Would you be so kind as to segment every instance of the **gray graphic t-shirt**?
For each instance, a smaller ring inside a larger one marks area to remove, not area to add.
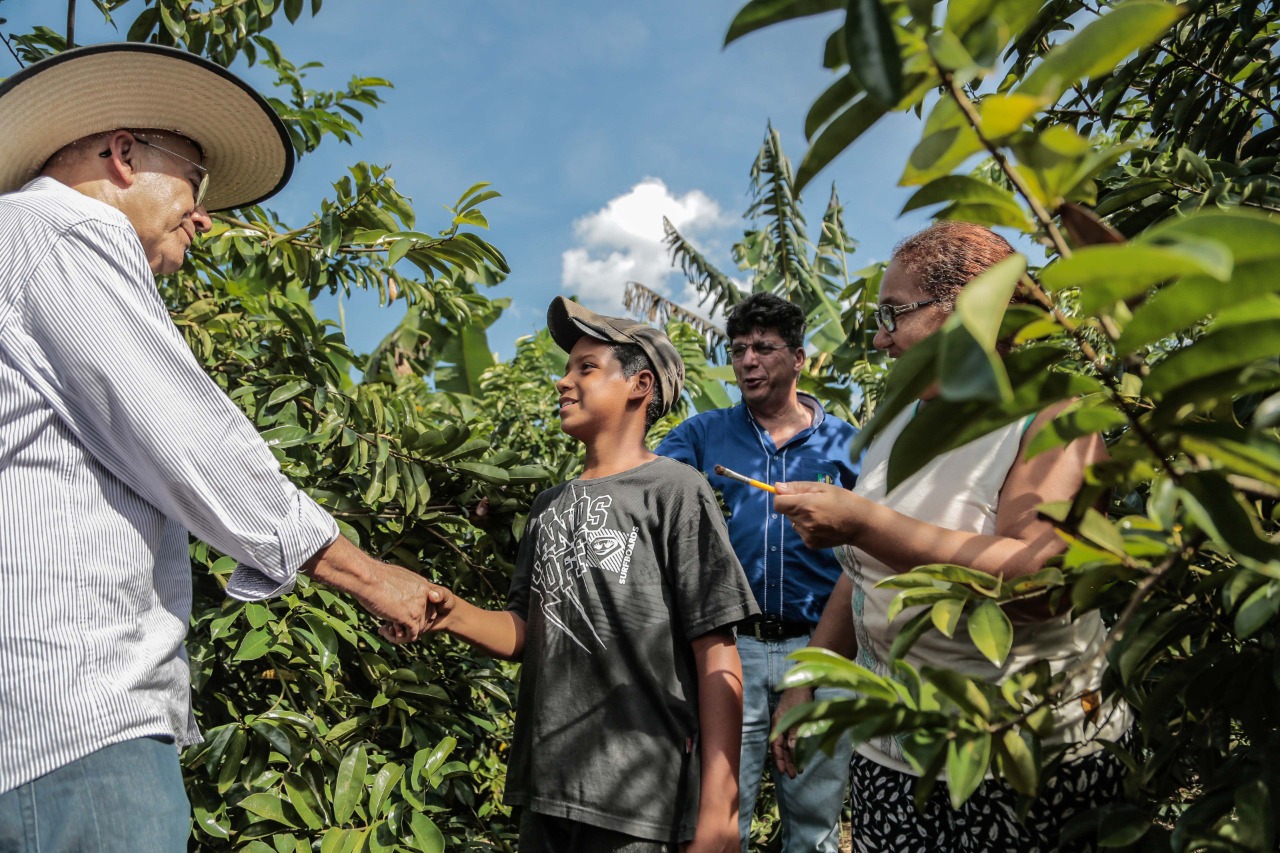
[[[673,842],[692,838],[697,812],[699,775],[697,681],[690,640],[758,612],[748,584],[731,548],[723,516],[704,477],[685,464],[661,457],[628,471],[600,479],[571,481],[543,492],[535,499],[519,553],[507,607],[528,621],[505,802],[552,816],[568,818],[640,837]]]

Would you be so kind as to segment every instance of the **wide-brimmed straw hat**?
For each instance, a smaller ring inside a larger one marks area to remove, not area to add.
[[[72,49],[35,63],[0,83],[0,193],[14,191],[36,176],[52,155],[76,139],[111,130],[167,130],[192,140],[201,150],[210,179],[204,206],[211,211],[251,205],[272,196],[287,183],[293,168],[293,150],[285,127],[265,99],[232,73],[200,56],[185,51],[143,43],[111,43]]]

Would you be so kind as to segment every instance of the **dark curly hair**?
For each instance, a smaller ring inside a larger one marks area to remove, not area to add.
[[[789,348],[803,347],[807,321],[802,310],[791,302],[769,293],[753,293],[732,308],[727,317],[726,331],[730,341],[755,331],[776,331]]]

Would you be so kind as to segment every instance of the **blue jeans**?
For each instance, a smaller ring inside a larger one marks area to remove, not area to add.
[[[0,853],[181,853],[186,850],[190,829],[190,808],[182,780],[177,746],[167,740],[140,738],[105,747],[0,796]]]
[[[750,826],[765,764],[770,767],[776,790],[781,821],[783,853],[837,853],[839,841],[839,819],[847,788],[852,746],[848,736],[841,740],[833,757],[819,751],[794,780],[777,771],[768,755],[768,742],[773,714],[780,694],[774,688],[793,663],[786,655],[808,645],[809,636],[777,640],[762,640],[740,635],[736,641],[744,673],[744,705],[740,779],[740,829],[743,853],[747,853],[750,837]],[[818,691],[818,698],[832,698],[840,692],[824,688]]]

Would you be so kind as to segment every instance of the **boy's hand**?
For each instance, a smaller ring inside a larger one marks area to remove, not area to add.
[[[436,633],[446,630],[458,600],[451,590],[438,584],[430,583],[427,595],[426,620],[425,633]]]
[[[694,841],[681,845],[681,853],[737,853],[742,849],[736,817],[730,825],[714,829],[706,826],[700,821],[697,827]]]
[[[413,627],[400,622],[385,622],[379,629],[379,634],[389,641],[399,644],[410,642],[425,634],[436,633],[445,630],[449,616],[458,600],[449,589],[419,577],[419,581],[425,588],[422,605],[423,612]]]

